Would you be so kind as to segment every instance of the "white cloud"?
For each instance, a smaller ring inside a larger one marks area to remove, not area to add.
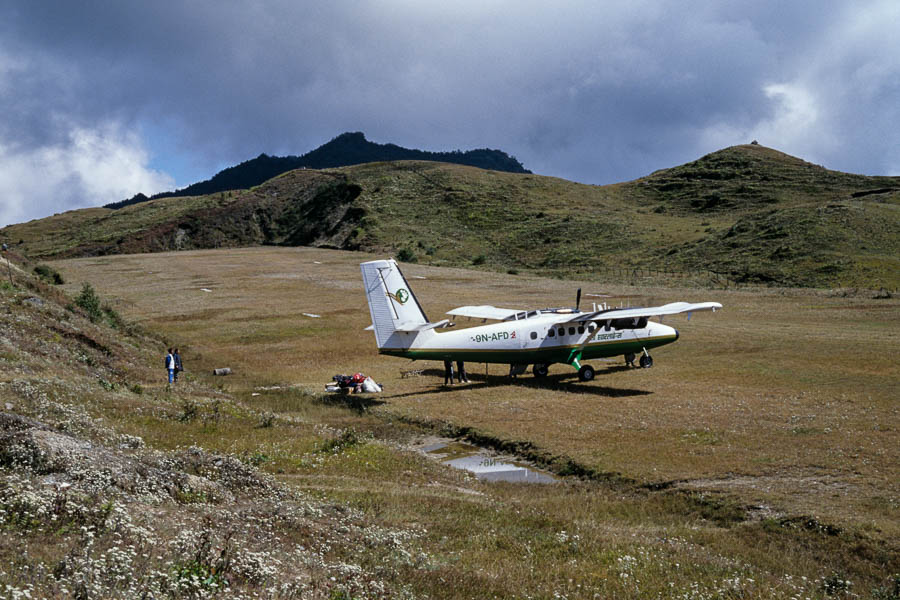
[[[138,191],[151,193],[174,188],[174,180],[167,174],[148,168],[149,157],[139,136],[112,123],[96,129],[71,127],[67,140],[58,144],[14,151],[9,143],[0,139],[0,226],[41,217],[60,211],[101,205],[130,197]]]
[[[758,123],[749,131],[749,137],[759,140],[762,144],[782,150],[790,154],[815,162],[828,155],[837,143],[832,134],[828,116],[824,114],[821,101],[814,92],[801,84],[793,83],[768,84],[762,89],[767,97],[772,103],[773,109],[771,117]]]

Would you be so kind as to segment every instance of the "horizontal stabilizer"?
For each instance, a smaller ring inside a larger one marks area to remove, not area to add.
[[[423,324],[417,323],[412,323],[400,324],[396,326],[395,331],[411,332],[415,332],[444,327],[449,325],[450,321],[445,319],[435,323],[427,323]],[[366,331],[373,331],[376,327],[372,324],[363,329]]]
[[[434,323],[402,323],[397,326],[395,330],[405,332],[419,332],[443,327],[449,324],[449,320],[445,319]]]
[[[621,319],[660,316],[708,310],[714,311],[723,307],[720,303],[714,302],[691,303],[685,302],[675,302],[660,306],[640,308],[615,309],[582,314],[571,320],[573,322],[598,321],[604,321],[612,319]]]
[[[521,310],[501,308],[488,305],[482,305],[478,306],[465,306],[459,307],[445,313],[452,316],[462,316],[482,319],[503,320],[518,313],[522,312]]]

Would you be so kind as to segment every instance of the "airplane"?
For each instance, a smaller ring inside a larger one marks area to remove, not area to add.
[[[623,355],[633,361],[635,354],[641,353],[640,366],[647,369],[654,364],[648,350],[677,341],[679,331],[664,324],[650,321],[650,317],[677,314],[719,309],[722,305],[716,302],[687,303],[676,302],[650,308],[621,308],[580,311],[580,289],[575,308],[550,308],[526,311],[485,306],[465,306],[448,311],[448,315],[498,320],[499,322],[462,329],[447,329],[454,325],[447,319],[435,322],[429,320],[394,259],[363,262],[360,266],[371,316],[379,353],[416,360],[461,361],[510,364],[510,375],[522,374],[532,364],[534,377],[546,377],[550,365],[560,363],[576,368],[580,381],[587,382],[594,378],[596,370],[584,360]]]

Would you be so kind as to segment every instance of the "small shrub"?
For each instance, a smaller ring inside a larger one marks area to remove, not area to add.
[[[192,421],[197,417],[198,411],[198,404],[192,400],[185,400],[182,406],[182,413],[178,416],[178,420],[182,422],[188,422]]]
[[[202,418],[204,425],[212,425],[213,427],[217,426],[220,420],[221,416],[220,410],[221,406],[221,401],[217,399],[209,405],[209,410],[203,414]]]
[[[105,304],[101,309],[107,323],[114,329],[122,330],[126,328],[126,324],[124,320],[117,311]]]
[[[890,582],[886,585],[873,590],[873,598],[880,600],[900,600],[900,574],[896,574],[891,577]]]
[[[36,266],[33,270],[36,275],[49,283],[56,285],[60,285],[64,283],[64,279],[60,273],[48,265],[42,264]]]
[[[263,464],[269,461],[270,459],[267,454],[258,451],[254,453],[246,456],[244,462],[254,467],[258,467]]]
[[[174,493],[174,499],[181,504],[200,504],[207,503],[209,500],[207,496],[203,491],[199,491],[176,489]]]
[[[472,264],[477,266],[478,265],[484,265],[487,259],[485,255],[483,254],[482,254],[477,256],[472,260]]]
[[[101,302],[94,289],[89,283],[85,282],[79,295],[75,300],[75,304],[83,310],[84,310],[90,320],[94,323],[103,317],[103,311],[101,307]]]
[[[836,573],[833,573],[824,579],[822,585],[822,589],[827,596],[830,596],[847,593],[852,585],[851,581]]]
[[[323,443],[320,449],[320,452],[325,453],[339,453],[345,449],[360,443],[361,441],[359,437],[352,428],[344,431],[339,437],[327,440]]]
[[[414,251],[409,248],[403,248],[398,251],[397,259],[402,262],[413,263],[417,263],[418,259]]]
[[[260,417],[259,428],[268,428],[272,427],[276,419],[275,414],[271,412],[267,412]]]
[[[98,381],[101,386],[107,391],[114,391],[118,388],[116,384],[105,379],[101,377],[98,377]]]
[[[140,384],[136,383],[129,387],[130,391],[135,394],[140,395],[143,393],[143,388]]]

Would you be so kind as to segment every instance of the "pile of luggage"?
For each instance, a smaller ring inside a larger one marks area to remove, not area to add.
[[[353,393],[377,393],[383,391],[383,386],[375,382],[372,378],[360,373],[356,373],[353,375],[346,375],[342,374],[334,375],[332,383],[326,384],[325,390],[331,392],[348,394]]]

